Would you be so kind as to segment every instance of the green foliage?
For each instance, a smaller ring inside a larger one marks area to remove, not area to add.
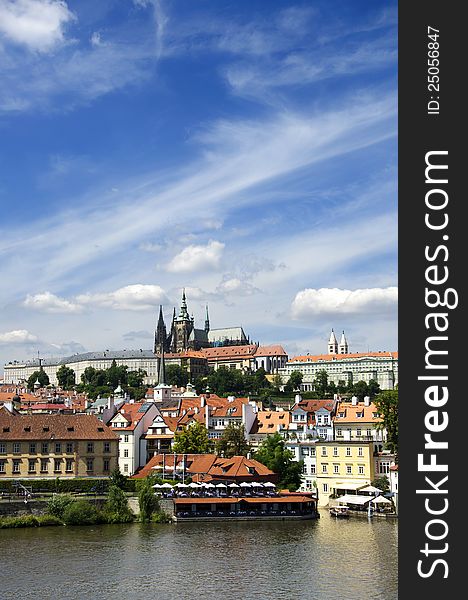
[[[184,454],[200,454],[210,452],[211,445],[206,427],[202,423],[196,422],[186,427],[184,430],[175,433],[174,445],[173,449],[175,453]]]
[[[210,373],[206,379],[206,382],[212,392],[220,396],[226,396],[230,394],[237,395],[259,394],[264,390],[271,390],[271,385],[266,378],[264,369],[261,368],[254,372],[243,372],[238,369],[229,369],[224,366]]]
[[[86,478],[57,478],[53,479],[46,479],[28,480],[26,485],[34,493],[38,493],[42,492],[49,493],[70,493],[75,492],[93,494],[106,494],[109,484],[109,478],[94,479]],[[14,493],[15,489],[11,481],[4,480],[0,480],[0,491]],[[135,480],[128,479],[125,484],[126,491],[134,491]]]
[[[292,371],[287,383],[286,383],[285,387],[285,391],[290,392],[299,389],[303,379],[303,374],[299,371]]]
[[[251,449],[245,437],[245,427],[241,424],[230,423],[225,429],[221,437],[216,444],[216,453],[221,456],[228,458],[235,456],[246,456]]]
[[[291,491],[297,490],[301,483],[301,477],[303,469],[303,461],[295,462],[293,453],[285,448],[285,441],[279,433],[276,433],[267,437],[262,443],[260,447],[255,454],[254,458],[263,464],[278,475],[279,480],[278,484],[282,487],[287,488]]]
[[[159,503],[154,493],[152,478],[147,478],[142,481],[138,494],[138,497],[140,513],[140,520],[145,523],[150,521],[153,513],[160,511]]]
[[[383,491],[384,492],[388,492],[390,489],[390,484],[386,474],[375,479],[371,482],[371,485]]]
[[[389,390],[379,393],[374,399],[374,403],[383,420],[384,421],[376,426],[380,429],[386,428],[387,432],[387,447],[392,453],[398,454],[398,390]]]
[[[166,367],[166,383],[170,385],[174,385],[178,387],[186,387],[189,381],[189,375],[187,371],[184,367],[177,365],[173,364]]]
[[[74,501],[72,497],[68,495],[62,495],[56,494],[47,502],[47,510],[48,514],[53,516],[61,520],[63,517],[66,508]]]
[[[131,397],[138,401],[145,397],[146,391],[146,387],[143,381],[147,371],[140,369],[136,371],[128,371],[126,365],[117,365],[114,359],[111,365],[108,369],[96,369],[92,367],[87,367],[81,376],[81,384],[77,387],[78,391],[87,393],[89,399],[95,399],[98,397],[104,397],[112,395],[117,386],[120,384],[123,390],[128,393]]]
[[[38,527],[45,526],[54,526],[63,525],[62,521],[56,517],[49,515],[40,516],[28,515],[23,515],[21,516],[0,518],[0,529],[13,528]]]
[[[59,386],[65,390],[69,390],[73,388],[76,382],[75,378],[75,374],[74,370],[70,368],[65,365],[61,365],[61,367],[57,371],[57,378]]]
[[[315,374],[314,385],[314,389],[321,397],[325,397],[327,395],[329,386],[328,379],[328,374],[326,370],[320,370]]]
[[[68,525],[88,525],[102,522],[102,518],[97,508],[89,502],[83,499],[79,500],[76,500],[67,505],[63,513],[63,521]]]
[[[118,465],[117,465],[111,473],[109,482],[110,486],[116,486],[121,489],[126,489],[127,477],[122,474]]]
[[[172,520],[169,514],[164,511],[160,511],[152,514],[151,521],[153,523],[168,523],[172,522]]]
[[[134,521],[134,515],[129,507],[127,497],[121,488],[115,485],[111,485],[109,489],[108,499],[107,500],[103,511],[105,519],[107,523],[124,523]]]
[[[28,389],[33,390],[35,382],[38,380],[41,386],[41,387],[45,387],[49,385],[50,381],[48,376],[42,368],[41,369],[32,373],[28,379],[27,384]]]

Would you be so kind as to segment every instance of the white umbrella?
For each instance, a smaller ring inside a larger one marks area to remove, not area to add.
[[[181,483],[177,483],[175,487],[180,488],[188,488],[189,486],[187,484]]]
[[[240,485],[240,487],[251,487],[251,484],[247,482],[241,482]]]
[[[391,504],[391,501],[383,496],[380,496],[371,501],[375,503]]]
[[[239,488],[240,486],[236,483],[232,483],[228,485],[228,487],[233,488]]]
[[[380,493],[378,494],[382,493],[382,490],[374,486],[370,485],[363,488],[358,489],[358,493],[363,493],[361,492],[368,493],[373,493],[371,494]]]
[[[257,482],[252,482],[252,487],[263,487],[263,485],[261,483]]]
[[[173,489],[172,488],[171,484],[167,483],[163,483],[162,485],[161,483],[161,488],[169,489]]]
[[[155,484],[154,483],[153,488],[157,488],[160,489],[162,487],[161,484]]]
[[[263,484],[265,488],[266,487],[273,488],[277,486],[271,482],[266,482]]]
[[[214,484],[210,483],[207,483],[205,484],[206,488],[215,488],[216,486]]]
[[[222,483],[217,484],[215,487],[218,488],[227,488],[226,484]]]
[[[206,487],[204,488],[208,487],[208,484],[205,482],[201,482],[200,485],[202,487]]]
[[[193,488],[197,488],[201,487],[200,484],[199,484],[195,482],[191,482],[188,486],[188,487]]]

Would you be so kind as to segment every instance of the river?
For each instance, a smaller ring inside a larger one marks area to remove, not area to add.
[[[187,523],[164,525],[118,525],[78,527],[53,527],[0,530],[0,599],[95,599],[218,600],[296,600],[397,600],[397,521],[375,519],[370,522],[365,518],[335,519],[322,511],[322,518],[315,521]]]

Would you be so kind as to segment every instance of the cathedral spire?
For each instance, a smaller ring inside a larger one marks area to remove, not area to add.
[[[184,320],[190,320],[190,317],[188,313],[186,300],[185,289],[184,287],[183,289],[182,301],[180,309],[179,318],[179,319]]]
[[[162,349],[165,349],[167,342],[167,335],[165,323],[164,321],[162,305],[160,305],[160,308],[158,320],[155,333],[154,351],[156,354],[161,352]]]
[[[160,359],[158,374],[158,385],[163,385],[166,383],[165,378],[166,380],[165,365],[164,348],[162,348]]]
[[[346,338],[344,330],[343,329],[342,334],[339,346],[339,354],[347,354],[349,353],[349,349],[348,342]]]
[[[210,329],[210,324],[208,310],[208,305],[206,305],[206,310],[205,327],[205,331],[208,335],[208,333]]]

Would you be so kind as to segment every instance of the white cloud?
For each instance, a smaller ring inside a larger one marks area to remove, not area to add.
[[[26,343],[33,342],[37,341],[37,337],[28,331],[23,329],[24,330],[13,330],[8,332],[0,333],[0,343],[5,344],[21,344]]]
[[[176,273],[183,272],[189,272],[198,271],[204,269],[211,269],[219,267],[225,245],[219,241],[212,240],[206,245],[190,245],[185,248],[171,260],[167,268],[168,271]]]
[[[246,281],[236,277],[235,277],[224,280],[218,287],[217,291],[228,296],[231,295],[251,295],[260,291],[259,289],[254,287],[253,285]]]
[[[47,291],[46,292],[33,295],[28,295],[23,304],[25,307],[49,313],[82,313],[83,307],[76,303],[57,296]]]
[[[164,303],[167,299],[165,292],[160,286],[154,285],[135,284],[123,287],[111,292],[92,294],[88,293],[77,296],[76,301],[81,304],[93,307],[99,307],[110,308],[116,310],[122,310],[139,311],[152,310],[158,305]]]
[[[48,52],[65,41],[64,30],[66,25],[77,18],[68,8],[67,3],[61,0],[2,0],[0,7],[0,33],[11,42],[26,46],[31,50],[42,52]]]
[[[372,288],[352,290],[333,288],[305,289],[297,293],[291,307],[293,317],[298,319],[319,316],[346,315],[358,315],[395,314],[397,305],[398,291],[397,287],[390,287],[386,288]]]

